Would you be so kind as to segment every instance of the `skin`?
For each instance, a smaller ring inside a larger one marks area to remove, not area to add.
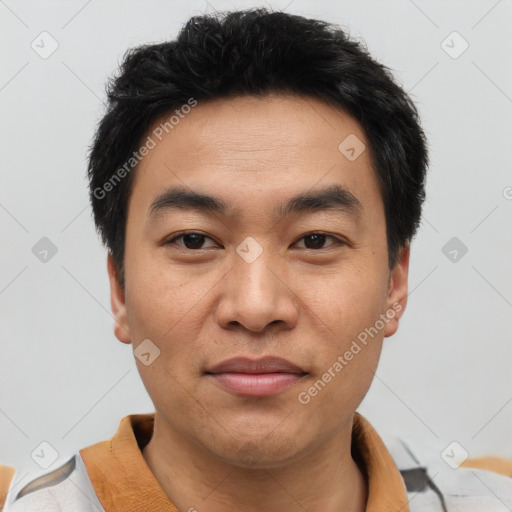
[[[120,289],[111,255],[107,258],[116,338],[135,347],[148,338],[162,351],[148,367],[136,359],[140,375],[156,409],[154,435],[142,454],[163,489],[180,511],[305,511],[365,511],[368,485],[350,452],[353,415],[370,387],[385,337],[393,335],[406,305],[409,249],[404,246],[393,269],[389,270],[384,207],[365,134],[356,119],[315,98],[273,94],[258,98],[249,96],[199,103],[138,165],[128,206],[125,261],[126,290]],[[203,374],[206,368],[235,356],[258,358],[269,355],[286,358],[309,373],[298,382],[278,395],[256,398],[236,396]],[[294,195],[337,183],[350,191],[363,206],[359,217],[336,211],[303,213],[284,218],[273,215],[274,206]],[[177,185],[220,197],[233,208],[234,215],[222,216],[188,210],[168,211],[151,221],[148,212],[151,202],[168,187]],[[309,389],[351,345],[359,333],[374,324],[381,314],[393,309],[393,304],[402,310],[307,404],[299,403],[298,394]],[[366,149],[354,162],[346,158],[337,147],[351,133],[365,143]],[[250,235],[264,250],[256,260],[248,264],[235,250]],[[206,235],[203,249],[188,249],[182,237],[163,245],[186,229]],[[306,237],[313,232],[328,233],[323,246],[308,248]]]

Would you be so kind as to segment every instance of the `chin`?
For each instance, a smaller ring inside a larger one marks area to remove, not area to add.
[[[207,448],[225,463],[236,467],[254,470],[259,470],[283,467],[301,458],[301,456],[307,449],[308,443],[304,440],[299,439],[296,435],[283,433],[279,437],[269,438],[268,433],[257,436],[250,436],[244,435],[243,438],[237,439],[230,437],[223,449],[219,450],[221,444],[218,439],[214,446],[210,446]],[[304,446],[301,446],[301,441],[303,441]]]

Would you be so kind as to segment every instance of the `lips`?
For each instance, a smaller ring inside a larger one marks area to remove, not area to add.
[[[277,357],[267,357],[257,360],[246,358],[235,358],[224,361],[214,366],[205,372],[206,376],[227,391],[238,396],[253,397],[264,397],[278,394],[295,384],[307,374],[303,369],[285,359]]]
[[[284,373],[304,374],[305,373],[302,369],[290,362],[284,359],[276,357],[268,357],[257,360],[252,360],[248,358],[235,358],[224,361],[211,368],[207,373],[215,374],[232,372],[239,373],[255,374]]]

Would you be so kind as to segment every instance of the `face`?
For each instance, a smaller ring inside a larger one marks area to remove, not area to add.
[[[252,464],[277,465],[300,459],[351,426],[352,415],[369,389],[385,337],[394,334],[406,303],[408,249],[403,250],[395,267],[389,271],[384,208],[365,133],[358,123],[347,114],[314,98],[272,94],[260,99],[251,96],[200,103],[163,135],[136,168],[128,209],[125,252],[125,291],[119,289],[111,256],[108,262],[116,336],[144,356],[136,361],[145,386],[155,406],[157,417],[172,433],[227,462],[243,466],[252,457]]]

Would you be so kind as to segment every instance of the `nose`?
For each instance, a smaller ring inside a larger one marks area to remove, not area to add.
[[[249,263],[242,258],[237,257],[231,270],[222,281],[222,288],[216,312],[216,318],[219,325],[225,329],[244,328],[255,333],[261,333],[278,325],[275,329],[291,329],[296,325],[298,318],[298,297],[292,292],[293,284],[289,283],[290,277],[283,270],[284,263],[267,258],[264,251],[256,260]]]

